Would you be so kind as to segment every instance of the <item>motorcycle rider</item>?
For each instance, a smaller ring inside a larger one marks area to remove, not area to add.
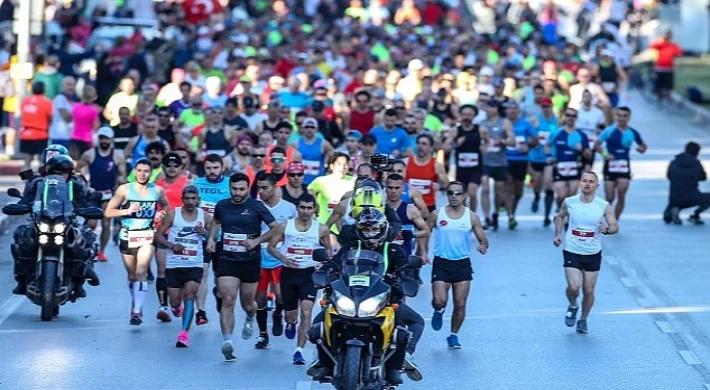
[[[356,250],[362,247],[379,253],[384,256],[386,267],[386,276],[382,279],[389,284],[399,281],[415,280],[412,270],[408,268],[408,258],[401,246],[387,241],[389,224],[386,217],[382,211],[374,207],[365,207],[358,215],[354,229],[358,239],[357,243],[351,243],[344,244],[338,254],[334,256],[330,263],[323,263],[323,271],[340,264],[343,256],[351,250]],[[405,348],[398,347],[396,351],[385,364],[385,381],[392,385],[398,385],[403,383],[400,372],[405,362],[406,352]],[[322,381],[326,378],[333,376],[334,363],[323,349],[322,345],[316,343],[318,352],[318,366],[312,378],[316,381]],[[395,323],[402,328],[412,316],[419,315],[402,300],[403,295],[400,291],[392,289],[392,298],[399,305],[395,313]],[[325,309],[314,318],[312,329],[319,329],[319,323],[324,320]],[[412,369],[416,371],[417,376],[421,376],[416,367],[412,365]],[[416,344],[417,340],[413,338],[408,342]],[[398,274],[394,274],[401,268]],[[315,331],[308,334],[316,334]],[[311,343],[317,341],[311,339]]]
[[[88,191],[83,183],[73,175],[75,166],[65,147],[58,145],[53,145],[44,150],[42,157],[46,164],[39,169],[42,176],[34,176],[28,180],[21,199],[18,203],[31,206],[34,202],[39,185],[46,175],[60,175],[72,183],[73,194],[71,198],[75,209],[91,206]],[[11,246],[11,250],[15,263],[15,278],[17,285],[13,290],[13,294],[24,295],[27,290],[27,279],[32,276],[35,259],[33,255],[26,257],[22,254],[36,254],[35,245],[36,232],[34,226],[27,224],[18,226],[14,233],[14,242]],[[79,298],[86,297],[86,292],[83,287],[84,282],[88,279],[90,285],[98,286],[100,282],[93,268],[93,261],[98,251],[98,246],[95,233],[87,226],[78,224],[74,226],[80,230],[84,245],[82,247],[66,253],[78,260],[84,261],[82,276],[74,276],[74,297]],[[47,156],[53,156],[46,160]]]

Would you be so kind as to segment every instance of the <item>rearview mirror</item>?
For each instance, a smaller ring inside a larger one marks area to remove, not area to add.
[[[407,280],[400,283],[400,287],[402,291],[402,293],[408,297],[414,297],[416,296],[418,292],[419,286],[417,282],[413,280]]]
[[[11,204],[7,205],[2,208],[2,212],[7,215],[17,216],[22,215],[29,213],[31,209],[29,205],[22,204],[18,204],[14,203],[16,204]]]
[[[423,265],[423,259],[419,256],[414,255],[410,255],[408,259],[408,263],[411,268],[416,269],[420,269]]]
[[[324,272],[317,271],[312,274],[312,280],[315,287],[317,289],[325,288],[329,284],[329,280],[328,275]]]
[[[329,260],[329,258],[326,250],[322,248],[314,250],[314,251],[312,255],[313,260],[317,262],[324,262]]]
[[[17,188],[9,188],[7,191],[8,196],[15,198],[21,198],[22,196],[20,192]]]
[[[100,220],[104,217],[102,209],[97,207],[88,207],[86,208],[81,208],[76,210],[76,214],[86,219]]]

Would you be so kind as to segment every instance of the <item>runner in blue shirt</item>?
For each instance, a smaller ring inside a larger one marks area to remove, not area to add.
[[[401,158],[413,155],[410,139],[406,131],[396,126],[397,116],[397,112],[393,109],[387,109],[384,113],[383,126],[374,127],[369,133],[375,137],[377,141],[377,146],[376,153],[386,154],[396,158]]]
[[[629,187],[631,178],[630,163],[630,151],[633,144],[637,144],[636,152],[646,153],[647,147],[638,131],[628,126],[631,114],[631,110],[627,107],[619,107],[616,111],[616,124],[610,126],[604,130],[595,143],[594,148],[604,156],[605,161],[603,170],[605,185],[606,200],[612,205],[616,198],[615,214],[618,221],[624,208],[626,195]]]
[[[520,117],[520,111],[518,103],[514,101],[509,101],[506,105],[506,113],[507,119],[511,122],[515,136],[515,146],[508,146],[506,149],[506,154],[508,165],[508,176],[509,176],[507,196],[511,213],[509,217],[509,229],[514,230],[517,226],[515,215],[519,202],[523,195],[525,179],[528,173],[529,161],[528,153],[538,145],[538,141],[537,132],[528,120]]]

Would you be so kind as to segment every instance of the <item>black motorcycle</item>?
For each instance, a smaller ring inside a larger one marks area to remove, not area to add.
[[[313,274],[313,281],[317,288],[329,288],[324,321],[320,324],[319,335],[309,335],[312,340],[321,345],[335,364],[335,368],[332,383],[335,388],[341,390],[357,390],[361,389],[374,390],[389,389],[393,387],[384,380],[385,364],[398,347],[405,348],[410,338],[410,332],[395,326],[395,312],[397,305],[392,298],[392,289],[397,288],[406,296],[415,296],[419,288],[416,280],[406,280],[399,283],[392,283],[394,275],[386,275],[386,268],[382,254],[368,250],[352,250],[344,255],[340,266],[330,262],[324,249],[314,251],[313,257],[316,261],[329,264]],[[420,268],[422,264],[421,257],[410,256],[408,268]],[[389,283],[385,283],[384,278],[390,278]]]
[[[33,272],[28,276],[26,296],[35,304],[41,307],[41,321],[51,321],[53,317],[59,314],[59,307],[70,301],[75,302],[73,277],[84,276],[85,261],[75,259],[86,259],[81,254],[83,247],[83,238],[76,222],[76,216],[88,219],[103,219],[103,211],[98,207],[74,208],[72,185],[59,175],[49,175],[39,182],[34,202],[30,205],[22,203],[10,204],[3,207],[2,212],[8,215],[20,215],[29,214],[29,236],[18,249],[24,258],[31,257],[36,258]],[[21,198],[20,190],[10,187],[8,195],[15,198]]]

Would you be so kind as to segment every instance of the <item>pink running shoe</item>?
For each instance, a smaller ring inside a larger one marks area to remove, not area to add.
[[[178,307],[172,307],[172,312],[175,317],[181,317],[184,311],[184,304],[182,304]]]
[[[189,339],[188,332],[184,330],[182,331],[181,331],[177,339],[176,346],[178,348],[187,348],[189,343]]]

